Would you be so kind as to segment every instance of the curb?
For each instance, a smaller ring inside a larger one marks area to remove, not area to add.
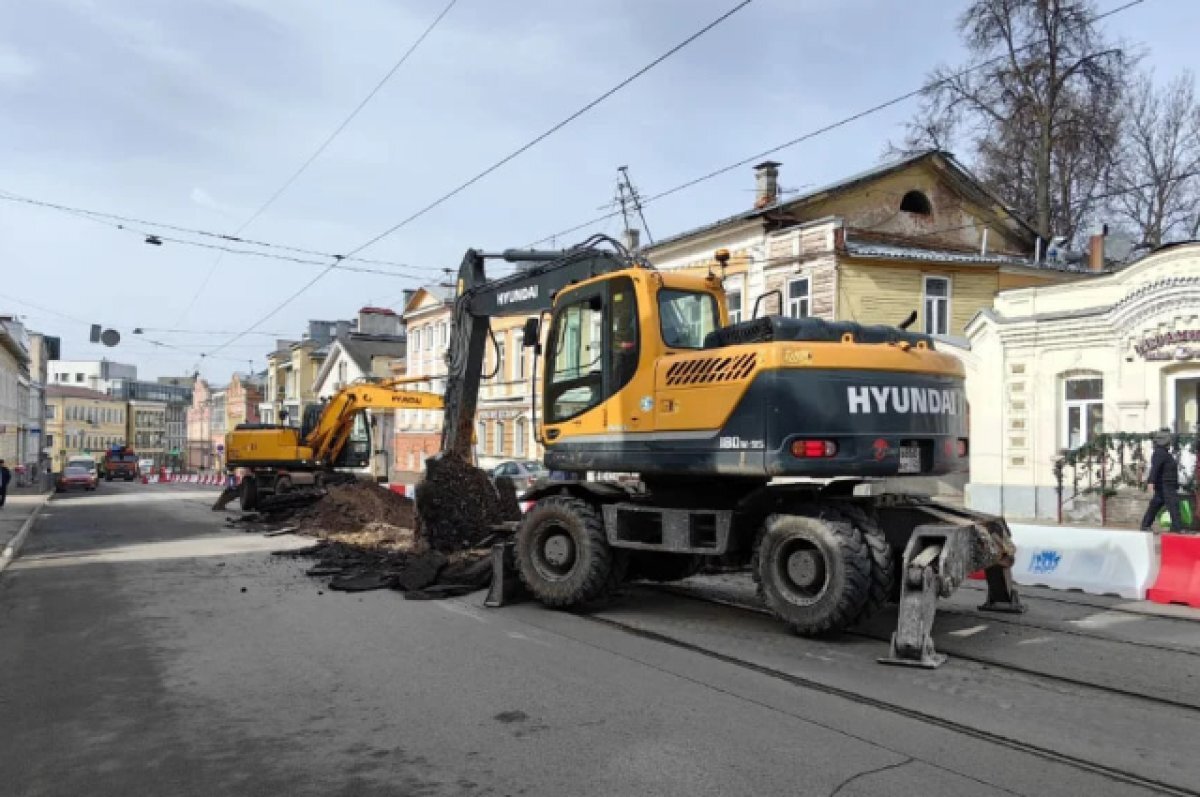
[[[19,531],[9,542],[0,554],[0,573],[2,573],[17,556],[25,540],[31,531],[36,520],[45,506],[50,501],[52,494],[46,494],[43,501],[38,505],[24,523]]]

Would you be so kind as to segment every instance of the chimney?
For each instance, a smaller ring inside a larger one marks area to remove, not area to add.
[[[764,161],[754,167],[756,179],[756,197],[754,207],[760,209],[775,203],[779,196],[778,183],[778,167],[782,164],[772,161]]]
[[[1091,236],[1089,250],[1089,267],[1092,272],[1102,272],[1105,267],[1105,242],[1107,227],[1104,232]]]
[[[640,247],[640,230],[633,228],[625,230],[624,237],[624,243],[627,249],[632,252],[638,250]]]

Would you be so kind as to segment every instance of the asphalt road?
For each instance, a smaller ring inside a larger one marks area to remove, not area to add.
[[[1200,652],[1194,623],[1153,618],[1087,626],[1088,618],[1116,610],[1049,602],[1005,631],[981,631],[966,602],[943,622],[962,656],[1000,657],[999,664],[959,658],[934,672],[881,667],[882,643],[864,636],[817,642],[795,638],[760,614],[634,586],[605,611],[587,617],[551,612],[531,603],[487,611],[479,594],[444,602],[405,601],[398,593],[337,594],[303,575],[304,564],[268,552],[300,541],[230,532],[208,507],[216,493],[181,486],[103,485],[99,494],[61,496],[47,507],[21,557],[0,579],[0,795],[743,795],[1124,795],[1197,793],[1200,774],[1193,745],[1200,736],[1200,712],[1188,705],[1188,679]],[[1159,696],[1148,660],[1166,680]]]

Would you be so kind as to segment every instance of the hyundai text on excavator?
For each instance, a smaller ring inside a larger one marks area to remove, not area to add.
[[[245,473],[235,494],[228,495],[228,501],[237,496],[244,510],[256,509],[269,496],[291,493],[298,499],[315,496],[325,484],[355,480],[354,471],[368,468],[372,449],[370,425],[366,421],[365,410],[423,409],[443,410],[443,398],[439,395],[405,387],[415,380],[357,381],[342,388],[326,402],[305,407],[301,428],[266,424],[241,424],[226,435],[226,456],[229,473],[243,468]]]
[[[857,485],[883,478],[947,474],[966,469],[968,449],[964,372],[956,358],[938,351],[933,339],[900,327],[757,315],[768,295],[758,298],[753,319],[730,325],[720,275],[729,256],[722,250],[708,275],[659,271],[632,256],[617,241],[599,236],[567,251],[467,252],[460,268],[453,317],[441,453],[428,463],[431,474],[439,458],[467,459],[492,317],[530,314],[523,341],[541,354],[541,320],[549,313],[541,395],[533,398],[547,468],[575,475],[570,480],[543,482],[521,498],[536,502],[519,523],[513,543],[494,549],[498,572],[509,561],[530,593],[547,606],[567,609],[597,601],[628,577],[670,582],[696,573],[707,562],[749,565],[768,609],[802,635],[818,635],[854,626],[891,599],[900,602],[900,618],[886,662],[935,667],[943,660],[930,639],[937,598],[949,596],[972,571],[986,570],[989,610],[1021,611],[1010,573],[1014,546],[1004,520],[906,495],[860,495]],[[516,264],[516,273],[488,280],[484,264],[497,259]],[[588,472],[633,472],[636,483],[588,480]],[[503,580],[496,577],[489,603],[502,602]]]

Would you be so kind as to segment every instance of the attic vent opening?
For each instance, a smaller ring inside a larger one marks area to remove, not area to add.
[[[928,198],[923,192],[917,190],[913,190],[908,192],[904,195],[900,204],[900,210],[911,213],[928,216],[932,214],[932,206]]]

